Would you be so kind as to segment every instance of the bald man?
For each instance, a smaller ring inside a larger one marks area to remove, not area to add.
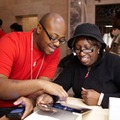
[[[66,42],[65,37],[66,29],[66,25],[64,20],[63,17],[56,13],[48,13],[43,16],[39,22],[39,23],[36,28],[28,32],[13,32],[5,35],[0,41],[0,57],[1,55],[0,64],[0,117],[3,116],[4,112],[2,111],[9,111],[9,107],[11,109],[15,106],[20,104],[25,105],[26,105],[26,109],[22,117],[22,119],[26,117],[31,111],[33,107],[33,98],[35,99],[43,93],[47,93],[53,95],[58,96],[60,100],[66,100],[66,99],[68,95],[67,94],[62,87],[58,85],[51,82],[51,81],[54,77],[60,57],[60,45],[64,44]],[[13,101],[18,100],[15,102]]]

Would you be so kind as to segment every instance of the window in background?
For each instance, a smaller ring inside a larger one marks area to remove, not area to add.
[[[115,11],[119,9],[120,9],[120,4],[109,4],[105,5],[96,5],[95,8],[95,22],[99,27],[101,31],[101,32],[103,36],[104,34],[109,32],[112,26],[112,17]]]

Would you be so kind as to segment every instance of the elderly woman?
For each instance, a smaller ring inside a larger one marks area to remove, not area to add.
[[[78,25],[73,36],[68,42],[68,47],[73,50],[73,51],[77,55],[73,57],[75,58],[70,60],[72,61],[67,65],[59,76],[53,81],[56,83],[62,85],[65,90],[67,91],[71,88],[72,88],[74,93],[74,97],[81,98],[82,98],[84,103],[88,105],[100,105],[105,108],[107,108],[109,104],[109,97],[120,97],[120,57],[116,55],[109,53],[103,51],[103,50],[106,46],[104,42],[103,41],[101,34],[98,27],[96,25],[88,23]],[[41,103],[41,101],[47,102],[51,102],[52,100],[53,99],[46,100],[46,98],[48,99],[47,95],[43,95],[43,97],[42,98],[38,98],[37,104]]]

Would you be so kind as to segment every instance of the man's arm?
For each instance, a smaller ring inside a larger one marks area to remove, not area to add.
[[[39,80],[21,80],[23,81],[19,80],[15,80],[9,79],[5,76],[4,75],[0,75],[0,99],[3,100],[9,100],[16,99],[22,96],[27,96],[29,95],[37,92],[40,91],[46,92],[46,93],[58,96],[61,99],[66,99],[67,95],[68,96],[67,94],[61,86],[46,80],[41,79]]]

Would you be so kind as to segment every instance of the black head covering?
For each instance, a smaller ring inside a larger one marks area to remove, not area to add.
[[[106,45],[103,40],[102,37],[102,36],[98,27],[99,26],[94,25],[96,24],[87,23],[83,23],[85,24],[78,25],[75,30],[73,37],[69,39],[68,43],[68,47],[71,49],[72,49],[76,40],[75,38],[82,36],[86,36],[94,38],[95,40],[101,43],[102,43],[102,48],[100,49],[104,49],[106,46]]]

